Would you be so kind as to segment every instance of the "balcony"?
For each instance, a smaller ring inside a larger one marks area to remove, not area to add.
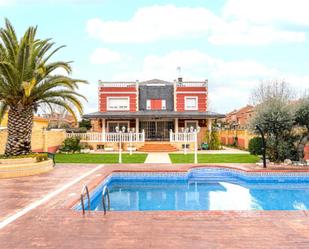
[[[100,80],[99,81],[99,86],[102,87],[113,87],[124,88],[128,88],[137,87],[137,82],[104,82]]]

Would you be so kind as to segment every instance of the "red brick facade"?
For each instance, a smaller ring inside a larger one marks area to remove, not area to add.
[[[177,86],[175,95],[176,101],[176,111],[183,112],[188,110],[186,110],[185,101],[186,97],[197,97],[197,102],[198,106],[197,107],[197,111],[203,112],[207,111],[207,98],[208,96],[207,87],[199,87],[185,86],[187,87],[181,86]]]
[[[100,112],[104,112],[108,111],[107,108],[107,101],[108,97],[128,97],[129,99],[129,112],[133,112],[137,111],[137,89],[134,87],[122,87],[124,88],[118,87],[99,87],[99,110]]]

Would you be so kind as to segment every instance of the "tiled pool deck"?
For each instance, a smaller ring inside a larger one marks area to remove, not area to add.
[[[106,165],[66,189],[51,199],[28,212],[0,230],[0,248],[68,248],[72,249],[87,248],[239,248],[309,248],[309,211],[234,211],[172,212],[168,211],[142,212],[111,212],[104,216],[102,212],[87,213],[83,218],[82,213],[69,209],[79,197],[82,184],[87,183],[92,190],[103,178],[115,171],[186,171],[193,165],[144,165]],[[58,165],[52,172],[36,176],[12,179],[0,180],[0,223],[23,208],[90,171],[98,165]],[[261,171],[260,167],[253,165],[233,165],[228,166],[244,170]],[[281,171],[291,171],[286,167],[276,167]],[[299,167],[301,171],[309,171]]]

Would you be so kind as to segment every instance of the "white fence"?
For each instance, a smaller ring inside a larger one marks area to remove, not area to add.
[[[176,133],[170,132],[170,142],[195,142],[197,137],[197,132],[190,132],[180,133]]]
[[[127,142],[144,142],[145,140],[145,133],[144,131],[141,133],[100,133],[96,132],[78,133],[68,133],[66,134],[67,138],[75,137],[79,137],[81,138],[81,142],[120,142],[118,141]]]

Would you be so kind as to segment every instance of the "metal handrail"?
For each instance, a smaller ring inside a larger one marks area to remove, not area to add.
[[[89,211],[91,206],[90,203],[90,198],[89,191],[87,185],[84,185],[82,189],[80,199],[82,207],[83,215],[85,214],[84,198],[85,192],[86,190],[86,193],[88,201],[88,209]]]
[[[102,193],[102,202],[104,211],[104,215],[106,215],[106,211],[107,211],[106,207],[105,194],[106,194],[108,202],[108,212],[110,209],[110,200],[109,191],[107,187],[108,186],[104,186]]]

